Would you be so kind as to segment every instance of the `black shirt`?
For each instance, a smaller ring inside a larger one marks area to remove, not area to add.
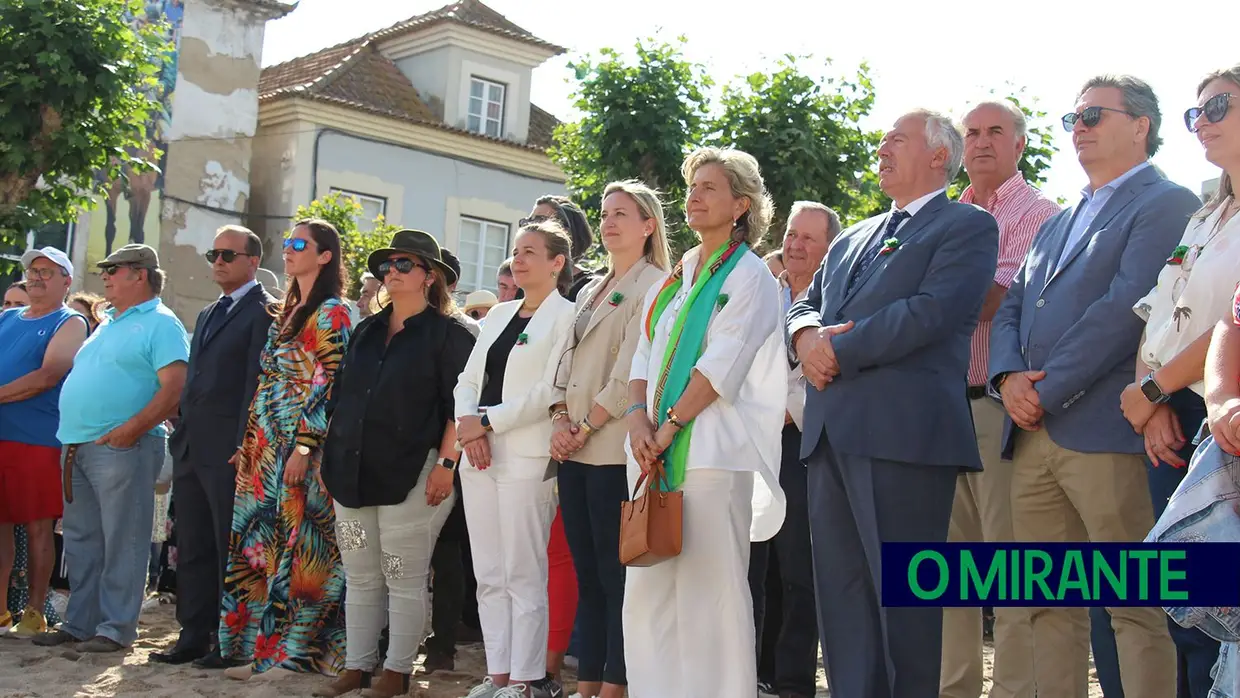
[[[480,395],[479,406],[485,408],[503,403],[503,385],[507,360],[522,333],[524,333],[530,318],[521,318],[518,312],[496,339],[488,351],[485,367],[486,380]]]
[[[358,325],[335,377],[328,415],[331,420],[324,448],[321,476],[331,496],[348,508],[401,504],[409,496],[421,473],[429,452],[439,447],[446,424],[454,418],[453,391],[474,345],[474,337],[458,319],[445,317],[431,308],[406,320],[402,329],[385,345],[392,308],[388,307]]]

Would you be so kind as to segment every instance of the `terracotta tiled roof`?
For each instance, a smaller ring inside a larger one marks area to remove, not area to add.
[[[258,84],[259,100],[266,103],[285,97],[296,97],[333,103],[379,115],[392,117],[515,147],[543,152],[552,144],[552,132],[559,122],[550,114],[534,105],[530,106],[529,133],[525,144],[471,132],[446,124],[423,99],[397,65],[378,50],[380,41],[417,29],[424,29],[433,22],[457,21],[561,51],[565,50],[536,38],[477,0],[465,0],[358,39],[263,69]]]

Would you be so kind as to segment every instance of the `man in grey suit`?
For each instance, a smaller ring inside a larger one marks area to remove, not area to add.
[[[1004,458],[1013,461],[1013,525],[1016,541],[1139,542],[1153,525],[1152,505],[1143,460],[1144,442],[1122,415],[1119,395],[1132,378],[1143,323],[1130,309],[1152,287],[1200,200],[1189,191],[1164,179],[1147,160],[1160,146],[1158,102],[1151,88],[1137,78],[1104,76],[1089,80],[1079,94],[1074,112],[1063,118],[1089,182],[1079,203],[1046,221],[992,323],[989,386],[1001,397],[1006,413]],[[1118,647],[1120,677],[1125,698],[1165,698],[1176,694],[1175,654],[1161,608],[1108,608]],[[1090,618],[1083,608],[1039,608],[1033,610],[1035,683],[1038,694],[1060,698],[1086,698]]]
[[[936,698],[939,692],[942,612],[939,608],[882,608],[881,543],[905,541],[946,542],[957,472],[982,469],[966,395],[971,336],[996,269],[999,233],[995,220],[981,208],[948,200],[944,190],[960,169],[964,142],[948,118],[923,109],[900,117],[878,148],[881,187],[895,201],[892,211],[854,225],[835,242],[814,278],[807,297],[794,305],[787,318],[787,335],[808,382],[801,455],[808,458],[808,500],[820,630],[833,695],[843,698]]]
[[[177,618],[182,627],[178,641],[169,651],[152,654],[152,661],[170,664],[196,663],[200,668],[222,668],[225,664],[213,647],[220,620],[219,605],[231,531],[236,472],[230,461],[242,440],[259,375],[259,356],[265,344],[272,318],[267,307],[275,301],[255,278],[261,259],[262,243],[256,234],[241,226],[224,226],[217,232],[212,249],[205,254],[223,295],[200,313],[195,324],[186,382],[180,403],[179,417],[168,443],[174,466],[173,494],[176,520],[177,550]]]

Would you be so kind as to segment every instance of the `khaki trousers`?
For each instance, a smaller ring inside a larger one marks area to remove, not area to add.
[[[1012,498],[1012,463],[1001,460],[1002,438],[1005,414],[1001,405],[989,397],[971,401],[978,446],[985,470],[979,472],[962,473],[958,477],[949,530],[948,542],[1009,542],[1013,541]],[[944,608],[940,698],[980,698],[983,694],[983,636],[981,608]],[[995,608],[995,653],[990,698],[1033,698],[1033,635],[1029,608]]]
[[[1061,448],[1043,429],[1035,432],[1018,431],[1015,444],[1013,482],[1013,518],[1016,541],[1063,542],[1141,542],[1153,526],[1154,520],[1144,461],[1137,454],[1083,453]],[[1107,607],[1115,634],[1125,698],[1166,698],[1176,695],[1176,653],[1168,631],[1166,615],[1160,608]],[[1084,608],[1032,608],[1035,683],[1039,695],[1059,698],[1087,698],[1090,648],[1088,609]]]

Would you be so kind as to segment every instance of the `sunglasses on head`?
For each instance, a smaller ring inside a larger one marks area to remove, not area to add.
[[[1093,128],[1100,122],[1103,111],[1109,111],[1124,114],[1133,118],[1138,118],[1139,115],[1133,113],[1125,110],[1098,106],[1090,106],[1078,113],[1071,113],[1067,114],[1062,117],[1062,124],[1064,129],[1069,132],[1073,131],[1076,122],[1079,121],[1087,128]]]
[[[377,265],[380,277],[386,276],[393,269],[402,274],[409,274],[415,267],[420,268],[429,273],[430,269],[426,266],[418,263],[411,259],[407,258],[399,258],[385,260]]]
[[[306,250],[310,242],[303,238],[288,237],[283,242],[283,249],[291,249],[297,252],[301,252]]]
[[[238,252],[226,249],[213,249],[206,252],[205,256],[208,262],[213,263],[221,257],[225,263],[231,263],[239,256],[250,256],[248,253]]]
[[[1194,133],[1198,130],[1195,124],[1199,117],[1204,115],[1209,123],[1217,123],[1225,117],[1229,109],[1230,101],[1234,96],[1229,93],[1220,93],[1206,101],[1203,106],[1190,108],[1184,114],[1185,125],[1189,131]]]

